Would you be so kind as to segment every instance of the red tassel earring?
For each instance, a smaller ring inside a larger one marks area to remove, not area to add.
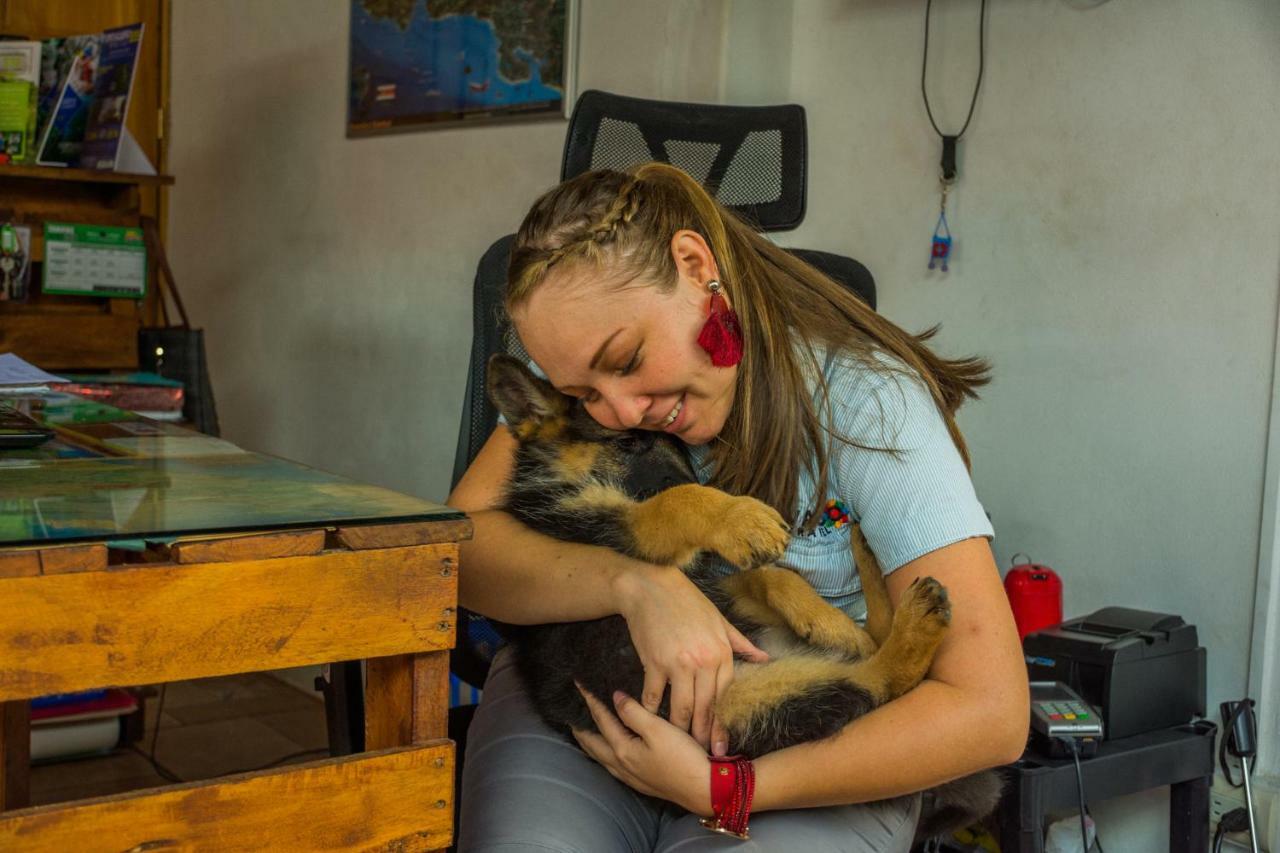
[[[722,285],[714,280],[708,283],[711,294],[709,316],[697,339],[698,344],[709,353],[713,366],[726,367],[738,364],[742,360],[743,346],[741,329],[738,316],[734,310],[728,306],[721,292]]]

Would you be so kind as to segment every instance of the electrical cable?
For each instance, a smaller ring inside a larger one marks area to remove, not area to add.
[[[1239,807],[1224,814],[1220,820],[1214,836],[1213,853],[1221,853],[1222,843],[1228,833],[1245,832],[1249,831],[1249,823],[1247,809]]]
[[[152,733],[151,743],[148,751],[144,751],[132,743],[127,746],[146,760],[160,777],[173,784],[183,783],[191,780],[183,779],[156,759],[157,744],[167,688],[167,683],[161,686],[157,704],[155,728]],[[266,770],[295,759],[316,754],[328,754],[330,750],[326,747],[306,749],[287,754],[265,764],[223,772],[219,776],[225,776]]]
[[[1082,849],[1087,853],[1091,846],[1088,840],[1086,818],[1086,806],[1083,782],[1082,769],[1080,764],[1078,746],[1073,738],[1064,738],[1067,744],[1075,765],[1080,810],[1079,814],[1082,837]]]
[[[1095,834],[1094,843],[1091,847],[1088,840],[1086,816],[1093,817],[1089,814],[1084,791],[1083,776],[1079,755],[1079,746],[1075,738],[1067,737],[1056,738],[1072,756],[1076,773],[1078,797],[1080,809],[1079,813],[1083,850],[1087,853],[1093,846],[1097,847],[1099,853],[1105,853],[1095,824]]]
[[[167,683],[161,685],[159,698],[157,704],[155,728],[154,727],[149,751],[151,762],[155,761],[157,742],[167,690]]]

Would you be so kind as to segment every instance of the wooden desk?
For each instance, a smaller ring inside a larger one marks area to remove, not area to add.
[[[21,540],[8,525],[0,533],[0,809],[0,850],[51,851],[330,849],[428,850],[446,847],[452,839],[454,747],[446,738],[449,649],[454,643],[459,540],[470,537],[470,521],[452,510],[254,454],[203,457],[74,459],[38,475],[27,467],[0,467],[0,510],[11,523],[28,504],[39,508],[44,541]],[[31,697],[100,687],[138,685],[314,664],[367,657],[366,753],[252,773],[36,808],[26,807]],[[270,525],[271,513],[247,508],[259,522],[244,527],[243,503],[276,499],[290,488],[323,495],[328,511],[300,500],[278,508],[277,518],[316,516],[310,524],[294,519]],[[85,533],[55,511],[69,501],[79,514],[104,495],[118,512],[114,530]],[[275,471],[261,486],[269,498],[211,488],[209,477],[230,471],[239,487],[258,490],[247,471]],[[173,532],[204,509],[218,529]],[[111,547],[123,538],[147,543],[142,552]],[[111,496],[129,483],[135,486],[127,502]],[[137,506],[127,518],[120,507]]]

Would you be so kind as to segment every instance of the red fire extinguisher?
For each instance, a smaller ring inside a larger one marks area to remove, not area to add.
[[[1020,639],[1028,634],[1045,627],[1061,623],[1063,619],[1062,598],[1062,580],[1050,567],[1031,563],[1024,555],[1025,563],[1016,563],[1020,553],[1013,556],[1014,563],[1004,580],[1005,591],[1009,599]]]

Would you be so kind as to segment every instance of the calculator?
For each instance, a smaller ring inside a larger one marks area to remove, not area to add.
[[[39,422],[17,408],[13,403],[0,401],[0,450],[16,448],[28,448],[40,445],[54,437],[54,431],[44,426]]]
[[[1082,758],[1092,754],[1103,737],[1103,722],[1099,713],[1066,684],[1054,681],[1031,681],[1030,685],[1031,695],[1031,725],[1033,737],[1039,747],[1055,758],[1070,754],[1059,739],[1066,738],[1075,739]]]

